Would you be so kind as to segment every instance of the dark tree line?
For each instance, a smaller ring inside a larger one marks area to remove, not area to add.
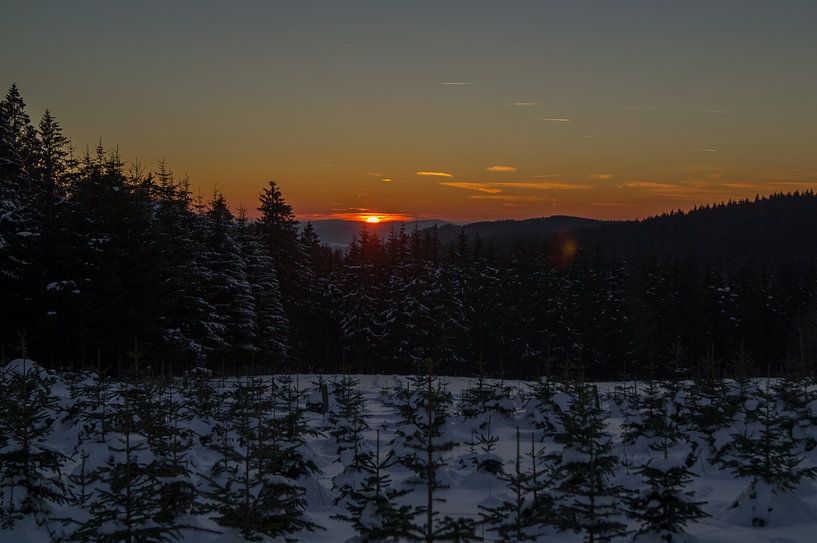
[[[12,87],[0,105],[0,344],[10,356],[24,335],[33,357],[51,366],[95,367],[101,365],[124,369],[136,344],[155,371],[178,372],[196,365],[227,372],[274,367],[280,370],[305,370],[419,373],[428,357],[449,374],[542,375],[565,364],[580,365],[594,379],[641,375],[650,367],[697,377],[706,368],[731,376],[738,351],[752,354],[745,370],[750,374],[777,373],[783,364],[811,372],[817,351],[816,270],[796,252],[770,265],[767,259],[733,259],[721,263],[689,251],[649,258],[626,250],[586,249],[605,235],[599,230],[555,235],[537,246],[495,249],[491,244],[462,232],[454,244],[441,244],[435,229],[420,231],[393,230],[384,240],[364,226],[346,253],[323,247],[310,224],[301,229],[276,183],[270,182],[261,193],[257,220],[249,219],[245,210],[234,213],[221,192],[204,199],[193,194],[187,179],[175,177],[163,161],[152,171],[123,163],[117,152],[98,147],[76,157],[58,122],[48,111],[35,126],[16,87]],[[815,195],[809,192],[736,203],[656,218],[645,231],[650,245],[661,231],[668,245],[684,237],[686,231],[717,230],[721,217],[735,216],[740,224],[749,223],[753,208],[762,218],[764,247],[774,236],[774,217],[814,208]],[[630,223],[622,228],[621,245],[639,243]]]

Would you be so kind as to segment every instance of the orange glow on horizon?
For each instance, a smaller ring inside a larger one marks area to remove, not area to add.
[[[366,218],[366,222],[369,223],[373,223],[375,224],[380,222],[380,218],[379,218],[376,216],[369,216]]]

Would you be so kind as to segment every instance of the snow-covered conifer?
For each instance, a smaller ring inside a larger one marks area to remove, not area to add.
[[[605,414],[600,404],[597,387],[580,382],[572,382],[567,385],[568,407],[560,413],[560,431],[555,434],[554,441],[562,446],[562,450],[548,455],[555,464],[554,471],[558,474],[555,481],[558,502],[557,507],[560,529],[582,533],[585,541],[592,542],[608,541],[625,533],[625,526],[619,519],[623,489],[612,480],[619,462],[618,458],[613,452],[612,438],[606,429],[607,424]]]
[[[4,528],[14,527],[15,522],[31,515],[40,526],[48,521],[54,505],[62,503],[65,498],[64,486],[61,477],[61,469],[65,459],[64,455],[49,444],[49,438],[59,411],[58,399],[52,394],[51,379],[46,371],[31,360],[23,358],[10,361],[0,372],[0,451],[0,491],[2,495],[0,519]]]

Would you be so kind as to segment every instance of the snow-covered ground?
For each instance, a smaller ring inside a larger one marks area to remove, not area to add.
[[[454,400],[451,413],[444,427],[445,438],[454,442],[454,447],[443,455],[447,465],[441,469],[441,479],[449,487],[439,490],[436,496],[440,514],[479,520],[480,506],[495,504],[508,497],[507,485],[491,474],[478,471],[468,464],[469,446],[481,424],[490,420],[490,432],[499,438],[493,453],[501,457],[508,472],[514,469],[518,430],[526,452],[532,436],[537,449],[559,449],[551,439],[542,439],[542,431],[533,424],[539,415],[531,413],[530,383],[515,381],[498,382],[509,394],[502,406],[511,410],[509,416],[494,412],[485,417],[467,418],[457,414],[457,404],[464,392],[475,385],[475,378],[441,378]],[[774,505],[769,526],[751,527],[751,516],[745,507],[734,508],[733,504],[748,491],[751,482],[700,458],[691,469],[695,475],[689,487],[709,517],[690,523],[686,528],[691,540],[703,543],[746,542],[804,543],[817,540],[817,486],[810,480],[803,481],[793,492],[780,496],[760,485],[754,505]],[[332,518],[345,510],[336,503],[332,480],[345,468],[338,460],[336,441],[330,436],[329,416],[307,409],[304,419],[316,435],[308,437],[305,454],[315,462],[320,471],[298,480],[306,492],[306,513],[322,530],[298,532],[290,537],[303,542],[340,542],[355,537],[355,531],[349,523]],[[383,449],[387,451],[398,422],[398,416],[392,402],[396,399],[395,391],[406,386],[406,377],[368,375],[353,376],[366,399],[365,417],[367,446],[372,446],[379,428]],[[625,446],[622,439],[623,407],[614,400],[624,385],[616,383],[598,384],[602,408],[607,412],[607,431],[612,435],[615,454],[627,464],[618,465],[613,482],[632,489],[640,484],[634,468],[645,460],[645,451],[637,446]],[[78,447],[81,425],[65,417],[77,399],[71,397],[68,384],[58,374],[49,374],[60,407],[46,445],[64,454],[63,478],[79,469],[81,460]],[[8,529],[0,529],[0,543],[42,542],[68,533],[60,522],[51,521],[40,527],[30,516]],[[197,487],[205,485],[204,477],[218,460],[215,452],[203,444],[200,437],[212,432],[211,422],[196,418],[184,424],[197,433],[188,462],[200,475],[192,475]],[[241,541],[236,532],[222,529],[207,515],[200,515],[184,522],[219,532],[182,531],[182,541]],[[298,375],[293,377],[300,390],[311,390],[303,398],[318,405],[323,399],[315,385],[320,379],[332,383],[333,376]],[[83,448],[90,456],[84,460],[87,467],[102,465],[110,453],[111,443],[92,443],[90,439]],[[580,534],[551,530],[537,541],[569,542],[582,540]],[[50,518],[83,517],[82,513],[63,505],[55,505]],[[399,486],[411,472],[398,465],[391,469],[392,485]],[[477,541],[498,541],[498,536],[482,524],[476,527]],[[423,503],[423,489],[402,498],[407,503]],[[816,464],[817,451],[804,452],[803,466]],[[728,441],[741,429],[733,428],[720,432],[719,440]],[[213,380],[216,390],[231,386],[234,380]],[[621,519],[633,531],[639,526],[622,514]],[[615,540],[632,541],[632,533]],[[522,458],[523,469],[527,469],[528,458]],[[328,398],[330,407],[333,401],[331,393]]]

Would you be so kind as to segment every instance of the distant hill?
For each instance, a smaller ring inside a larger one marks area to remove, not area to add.
[[[802,193],[778,194],[767,197],[702,206],[686,212],[676,212],[640,220],[622,221],[609,221],[567,216],[554,216],[521,220],[488,221],[459,225],[440,220],[428,220],[412,222],[389,222],[367,226],[385,238],[390,230],[404,225],[408,231],[436,227],[439,240],[443,245],[454,243],[462,229],[472,241],[478,236],[501,251],[520,246],[538,246],[553,244],[569,239],[585,252],[599,251],[620,256],[633,261],[649,258],[694,256],[701,264],[754,262],[767,266],[786,261],[794,263],[817,262],[817,196],[811,191]],[[334,247],[347,248],[362,226],[359,221],[326,220],[312,222],[322,242]]]
[[[551,216],[519,220],[505,220],[469,223],[463,226],[451,224],[439,226],[437,230],[440,241],[444,244],[454,243],[459,235],[461,229],[465,231],[469,239],[473,239],[478,236],[482,239],[490,242],[498,247],[520,244],[535,244],[543,242],[554,233],[569,231],[585,228],[594,228],[608,223],[600,220],[567,216]]]
[[[773,265],[784,261],[797,262],[817,262],[817,196],[812,192],[789,194],[778,194],[768,197],[700,207],[688,212],[677,212],[643,220],[612,223],[591,229],[579,229],[568,233],[585,250],[599,250],[622,256],[630,260],[667,256],[682,257],[693,254],[701,263],[737,263],[751,261],[766,265]]]
[[[360,232],[363,222],[335,219],[312,221],[312,224],[322,243],[332,247],[342,249],[348,247],[354,238]],[[408,232],[417,229],[421,230],[435,226],[450,225],[447,221],[433,219],[414,221],[392,221],[366,225],[370,231],[377,232],[379,236],[387,237],[392,229],[398,229],[403,225]],[[301,228],[307,223],[302,222]]]

